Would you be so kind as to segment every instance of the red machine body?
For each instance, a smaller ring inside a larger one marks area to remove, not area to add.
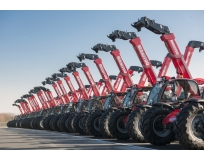
[[[96,85],[96,84],[89,70],[89,68],[90,67],[86,66],[81,68],[86,76],[91,86],[95,96],[100,96],[100,92],[97,86]]]
[[[76,71],[72,73],[78,84],[80,89],[81,89],[82,94],[84,99],[88,100],[89,98],[88,94],[87,93],[83,83],[80,77],[78,72]]]
[[[94,62],[96,65],[101,75],[101,77],[102,77],[107,88],[108,92],[115,91],[116,91],[113,87],[110,79],[106,71],[102,62],[102,60],[103,59],[99,58],[95,60],[94,61]]]
[[[140,19],[132,25],[135,28],[139,31],[141,31],[141,28],[144,27],[156,34],[161,34],[160,38],[164,43],[170,55],[169,57],[170,57],[173,63],[177,73],[177,77],[181,77],[182,76],[184,78],[193,79],[191,74],[188,68],[189,65],[194,51],[194,48],[200,48],[199,51],[203,50],[204,46],[203,42],[195,41],[190,41],[185,51],[184,56],[182,55],[178,46],[176,42],[175,37],[173,33],[170,33],[169,28],[160,24],[156,23],[146,17],[143,17]],[[176,115],[180,112],[180,109],[173,110],[170,114],[165,117],[162,123],[164,124],[171,123],[176,119]],[[198,84],[203,84],[204,80],[202,78],[199,78],[195,79]],[[181,93],[181,88],[177,88],[176,94],[179,95],[180,91]]]
[[[71,81],[69,76],[65,76],[67,77],[64,77],[64,79],[66,82],[71,92],[72,92],[73,102],[77,102],[79,98],[78,94],[73,86],[72,82]]]

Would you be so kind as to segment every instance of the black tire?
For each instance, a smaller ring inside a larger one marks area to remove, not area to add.
[[[32,123],[34,118],[35,117],[31,118],[30,122],[29,123],[29,128],[32,129],[33,129]]]
[[[84,116],[84,113],[79,113],[74,117],[73,122],[73,124],[74,130],[78,133],[82,135],[86,134],[85,133],[83,130],[82,125],[82,120]]]
[[[49,115],[51,116],[46,117],[43,123],[44,129],[49,130],[51,130],[49,123],[52,118],[54,115]]]
[[[16,128],[20,128],[20,120],[17,120],[16,123]]]
[[[37,121],[38,117],[34,117],[36,118],[34,119],[32,124],[33,128],[33,129],[37,129]]]
[[[204,142],[204,113],[203,111],[202,117],[200,121],[200,125],[201,137]]]
[[[189,104],[188,106],[183,108],[177,116],[176,123],[177,132],[176,133],[180,144],[189,149],[204,149],[204,143],[202,139],[201,138],[201,133],[199,127],[200,120],[202,115],[203,109],[202,107],[198,107],[198,105],[196,104]]]
[[[32,122],[34,118],[30,118],[30,120],[28,124],[28,128],[31,129],[32,129]]]
[[[60,133],[60,130],[58,126],[57,125],[58,120],[60,119],[61,115],[56,115],[52,117],[49,123],[51,130],[52,131],[59,131]]]
[[[7,124],[7,127],[14,127],[12,125],[14,121],[13,119],[11,122],[10,120]]]
[[[65,125],[69,132],[66,133],[76,133],[75,128],[74,130],[73,122],[74,118],[76,115],[77,114],[74,113],[70,114],[70,115],[66,121],[65,120]]]
[[[127,111],[117,110],[114,112],[113,112],[109,120],[108,126],[111,134],[113,135],[113,137],[117,138],[119,140],[126,140],[130,139],[129,135],[125,126],[127,125],[123,122],[123,119],[129,115],[131,111]]]
[[[58,120],[58,124],[57,122],[59,128],[61,132],[65,132],[69,133],[69,131],[67,127],[65,125],[66,120],[69,118],[70,114],[69,113],[65,113],[67,114],[62,115],[60,119]]]
[[[84,134],[91,135],[88,129],[88,124],[87,126],[88,119],[90,115],[90,113],[88,113],[83,117],[82,122],[83,131],[86,133]]]
[[[60,132],[64,132],[60,127],[60,123],[65,114],[61,114],[61,116],[57,122],[57,126],[59,127]]]
[[[99,124],[99,120],[102,115],[102,112],[100,111],[96,111],[92,113],[91,113],[89,117],[88,116],[87,125],[89,133],[95,137],[102,137],[102,133],[100,131]]]
[[[17,124],[18,120],[14,120],[13,125],[11,125],[15,128],[17,128]]]
[[[143,135],[141,131],[141,119],[142,115],[146,112],[147,109],[143,107],[139,107],[141,108],[138,108],[132,112],[131,113],[129,116],[126,127],[129,135],[131,139],[132,138],[135,141],[139,143],[143,143],[146,142]]]
[[[20,124],[21,128],[26,128],[24,127],[25,121],[25,119],[22,119]]]
[[[27,118],[25,125],[25,128],[29,129],[29,123],[31,119],[32,118]]]
[[[113,138],[113,137],[109,129],[108,125],[110,117],[113,112],[114,111],[108,110],[105,112],[104,112],[100,118],[99,123],[100,131],[103,136],[103,137],[108,138]]]
[[[172,128],[171,130],[170,128],[165,130],[163,128],[163,124],[161,123],[164,117],[165,117],[170,113],[173,111],[167,107],[155,106],[153,106],[153,107],[147,110],[144,114],[141,120],[142,123],[141,128],[142,134],[143,134],[146,141],[154,145],[163,145],[170,144],[175,138],[175,134]],[[170,125],[172,124],[167,124]]]
[[[39,116],[36,122],[37,124],[37,129],[42,130],[44,129],[43,124],[44,117],[43,116]]]

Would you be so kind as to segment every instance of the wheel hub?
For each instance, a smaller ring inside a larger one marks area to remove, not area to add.
[[[122,133],[127,133],[127,130],[125,126],[124,120],[126,117],[127,116],[123,116],[119,118],[117,122],[117,129]]]
[[[164,115],[160,115],[156,117],[153,122],[153,129],[155,133],[156,134],[160,137],[164,137],[168,136],[171,131],[171,130],[166,128],[166,126],[165,128],[163,124],[162,123],[164,117],[165,119],[165,116]]]
[[[201,133],[199,129],[200,121],[200,115],[197,115],[197,116],[193,118],[191,125],[191,131],[192,135],[193,135],[199,139],[201,139]]]
[[[100,131],[99,125],[99,121],[100,117],[97,117],[94,121],[94,128],[98,131]]]

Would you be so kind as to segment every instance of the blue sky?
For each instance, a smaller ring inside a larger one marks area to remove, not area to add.
[[[136,32],[141,39],[144,47],[150,59],[163,61],[164,57],[168,53],[159,35],[154,34],[144,28],[140,33],[130,25],[135,22],[144,15],[151,19],[155,19],[156,23],[160,23],[169,27],[170,31],[175,34],[176,40],[183,54],[186,46],[190,40],[204,41],[204,11],[155,11],[145,10],[139,11],[135,10],[123,11],[84,11],[80,10],[70,11],[6,11],[0,10],[0,97],[0,112],[10,112],[18,114],[18,109],[12,106],[13,101],[26,93],[35,86],[39,86],[45,78],[56,72],[61,68],[66,66],[69,62],[78,61],[76,57],[79,53],[96,53],[90,48],[98,43],[102,43],[115,45],[121,52],[122,57],[127,67],[134,65],[140,66],[140,63],[133,48],[129,42],[120,40],[113,42],[106,36],[115,30],[122,30]],[[204,77],[204,51],[199,53],[197,48],[193,55],[189,68],[193,77]],[[102,59],[109,74],[118,74],[118,69],[112,57],[109,53],[99,52],[99,55]],[[93,61],[83,61],[88,65],[95,80],[98,81],[101,77]],[[171,76],[176,76],[175,68],[171,65],[167,74]],[[80,69],[79,72],[84,84],[88,84],[86,77]],[[136,74],[133,78],[134,82],[137,83],[140,75]],[[77,84],[72,75],[69,74],[76,89]],[[52,87],[45,85],[52,91],[54,96],[56,95]],[[64,83],[66,90],[69,91],[68,86]]]

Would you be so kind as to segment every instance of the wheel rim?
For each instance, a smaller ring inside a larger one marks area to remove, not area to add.
[[[125,116],[120,117],[117,121],[117,129],[122,133],[127,133],[127,128],[126,130],[125,124],[123,120],[125,120],[123,119],[127,117]]]
[[[170,129],[163,129],[163,126],[162,121],[164,117],[165,119],[165,115],[160,115],[156,117],[153,122],[153,129],[156,135],[158,135],[160,137],[165,137],[169,135],[171,131]]]
[[[95,130],[100,131],[99,125],[99,121],[100,117],[97,117],[94,121],[94,126]]]
[[[194,117],[193,118],[191,122],[191,134],[198,139],[201,140],[201,133],[199,129],[200,122],[201,114],[199,114]]]
[[[82,118],[80,119],[78,124],[79,124],[80,129],[83,129],[82,122]]]
[[[44,128],[43,125],[43,120],[41,120],[40,123],[40,127],[43,128]]]

